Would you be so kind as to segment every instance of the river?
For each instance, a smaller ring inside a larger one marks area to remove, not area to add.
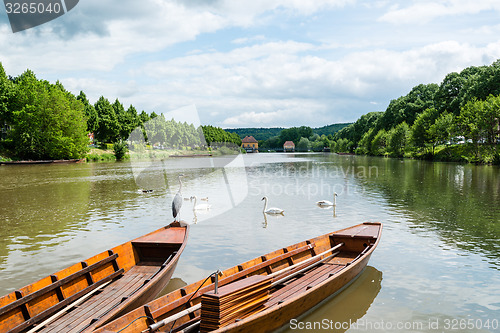
[[[183,197],[209,198],[210,210],[193,213],[191,200],[184,200],[180,218],[192,224],[189,242],[180,260],[171,282],[163,292],[206,277],[215,270],[230,267],[260,255],[300,241],[366,221],[381,221],[384,225],[382,239],[367,268],[351,286],[280,330],[287,332],[305,331],[312,332],[500,332],[500,168],[496,167],[329,154],[266,154],[262,153],[216,158],[173,158],[162,161],[137,161],[56,165],[0,166],[0,295],[5,294],[74,263],[172,222],[171,201],[179,186],[176,175],[184,173],[182,191]],[[285,216],[264,216],[262,196],[269,197],[269,205],[285,209]],[[332,201],[334,192],[338,193],[336,210],[318,208],[314,202],[324,199]],[[142,189],[154,190],[143,194]]]

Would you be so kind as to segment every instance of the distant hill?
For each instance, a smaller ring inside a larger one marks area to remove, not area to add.
[[[353,123],[339,123],[337,124],[333,124],[317,128],[313,128],[314,133],[316,133],[321,136],[322,134],[327,135],[332,134],[332,135],[337,132],[351,124]]]
[[[239,135],[242,139],[246,136],[252,136],[257,140],[266,140],[270,138],[271,137],[279,135],[279,134],[283,128],[236,128],[234,129],[224,129],[228,132],[235,133]]]
[[[239,135],[242,139],[246,136],[252,136],[258,140],[266,140],[274,136],[278,136],[284,128],[235,128],[233,129],[224,129],[228,132],[235,133]],[[326,135],[333,134],[352,123],[341,123],[339,124],[333,124],[317,128],[313,128],[313,132],[319,135]]]

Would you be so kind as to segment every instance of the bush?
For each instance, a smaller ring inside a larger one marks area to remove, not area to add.
[[[113,146],[114,153],[116,160],[120,160],[124,159],[125,156],[128,151],[127,145],[122,141],[116,142]]]

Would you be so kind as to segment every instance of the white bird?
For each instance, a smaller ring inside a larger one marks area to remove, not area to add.
[[[338,193],[334,192],[333,197],[333,203],[327,200],[323,200],[316,202],[317,205],[322,207],[331,206],[336,206],[336,198],[337,194]]]
[[[197,204],[197,197],[195,196],[190,197],[193,199],[194,199],[193,210],[207,210],[211,208],[211,205],[209,204]]]
[[[182,188],[182,184],[181,177],[183,177],[183,173],[178,175],[179,185],[179,189],[172,202],[172,212],[173,216],[176,221],[180,220],[180,210],[182,206],[183,201],[181,192]]]
[[[268,209],[267,206],[268,202],[268,198],[265,196],[261,199],[264,200],[265,200],[264,209],[263,207],[263,212],[267,214],[280,215],[278,214],[284,215],[284,210],[279,208],[273,207],[272,207]]]

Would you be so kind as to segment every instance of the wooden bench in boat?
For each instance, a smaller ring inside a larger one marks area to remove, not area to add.
[[[164,251],[167,249],[177,248],[184,242],[185,234],[185,228],[179,227],[172,227],[151,235],[146,235],[132,241],[132,244],[140,256],[144,260],[154,260],[155,258],[164,257]]]
[[[71,311],[71,315],[49,324],[38,332],[42,333],[69,332],[78,332],[82,331],[125,301],[146,284],[157,274],[164,269],[177,252],[175,250],[160,267],[157,262],[141,262],[133,267],[113,282],[111,286],[105,289],[75,309]]]
[[[333,263],[334,258],[330,261],[322,264],[302,274],[297,279],[292,279],[276,287],[271,293],[269,301],[265,303],[265,307],[267,308],[283,302],[289,297],[293,296],[313,287],[321,283],[346,267],[346,265]]]
[[[266,257],[262,257],[263,261],[260,263],[244,269],[242,265],[238,265],[239,272],[219,280],[219,286],[223,286],[239,279],[245,278],[251,274],[254,274],[260,270],[284,260],[287,260],[298,254],[308,251],[313,251],[315,247],[315,243],[311,243],[293,250],[287,250],[286,248],[282,249],[287,252],[272,258],[267,259]],[[195,298],[213,289],[213,285],[208,285],[208,286],[200,288],[193,297],[192,292],[188,293],[184,288],[181,288],[181,292],[184,296],[169,304],[152,311],[148,310],[148,314],[151,318],[156,319],[183,304],[190,298]],[[267,273],[273,273],[270,268]],[[213,283],[215,279],[213,276],[211,283]]]
[[[85,261],[81,261],[82,269],[59,280],[56,275],[51,275],[52,283],[40,289],[25,295],[19,290],[15,292],[18,299],[0,309],[0,317],[10,311],[20,311],[23,318],[24,322],[8,332],[13,333],[19,332],[30,326],[38,323],[49,317],[66,306],[124,273],[124,268],[119,268],[116,259],[119,256],[111,251],[108,251],[109,256],[89,266]],[[30,303],[34,303],[39,299],[50,297],[51,296],[58,298],[54,301],[54,305],[38,313],[33,313]],[[70,295],[66,295],[67,291],[64,287],[72,284],[83,277],[86,279],[88,286]],[[100,269],[110,263],[114,269],[107,275],[96,282],[92,273]]]

